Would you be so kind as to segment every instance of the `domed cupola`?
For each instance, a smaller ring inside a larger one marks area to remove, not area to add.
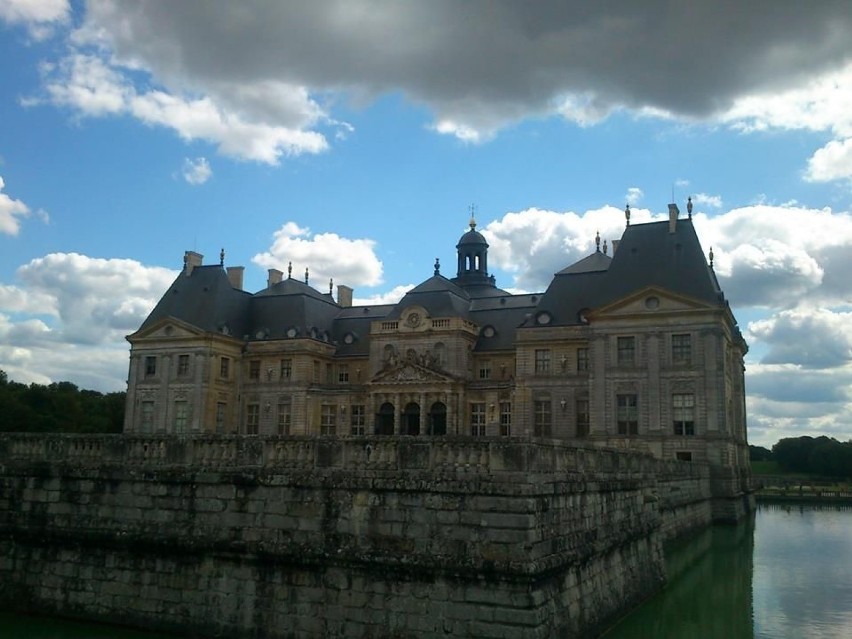
[[[483,235],[476,231],[476,221],[472,216],[469,223],[471,229],[461,236],[456,247],[458,252],[458,264],[457,277],[452,280],[463,287],[470,286],[493,285],[493,280],[489,277],[487,267],[487,258],[488,244]]]

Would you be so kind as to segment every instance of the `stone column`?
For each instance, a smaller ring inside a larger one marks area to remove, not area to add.
[[[194,353],[193,373],[195,390],[195,398],[193,402],[193,415],[191,428],[197,432],[204,431],[205,423],[207,419],[207,404],[205,394],[202,382],[203,378],[203,367],[206,360],[202,353]]]
[[[402,434],[401,426],[401,416],[402,412],[401,405],[401,396],[398,392],[394,396],[394,432],[397,436]]]
[[[428,410],[426,405],[427,401],[427,397],[426,393],[421,393],[419,399],[420,410],[419,417],[419,431],[420,435],[426,435],[427,414]]]

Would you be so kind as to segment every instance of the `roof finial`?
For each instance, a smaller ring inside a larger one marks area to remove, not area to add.
[[[693,206],[691,198],[691,196],[688,197],[687,207],[688,215],[688,219],[692,220],[692,214]]]
[[[330,278],[329,283],[329,295],[332,295],[333,287],[333,278]]]
[[[596,247],[596,251],[600,253],[600,246],[601,240],[599,231],[597,231],[595,241]]]
[[[221,248],[219,258],[220,256],[220,266],[223,266],[224,264],[225,253],[224,248]]]
[[[305,272],[305,284],[308,284],[309,282],[309,271],[308,267],[306,267]]]
[[[630,203],[626,204],[625,210],[626,226],[630,227],[630,222],[631,212],[629,204]]]
[[[603,254],[606,255],[607,255],[608,251],[607,241],[605,238],[603,241]]]
[[[440,265],[439,258],[436,257],[434,265],[434,275],[440,275]]]
[[[470,218],[469,225],[471,230],[475,230],[476,224],[475,217],[475,213],[476,207],[473,203],[469,206],[470,214]]]
[[[712,247],[710,247],[709,256],[709,263],[711,270],[713,267],[714,257],[714,253]]]

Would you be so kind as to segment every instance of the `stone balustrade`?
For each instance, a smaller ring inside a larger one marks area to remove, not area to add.
[[[140,436],[0,433],[0,457],[4,464],[29,464],[43,462],[85,467],[92,465],[149,468],[218,469],[287,469],[305,471],[328,469],[347,471],[427,472],[438,476],[476,474],[485,474],[493,479],[518,473],[609,474],[679,478],[702,478],[707,476],[707,467],[701,464],[658,459],[646,454],[571,444],[559,441],[500,438],[334,437],[293,437],[169,435]]]

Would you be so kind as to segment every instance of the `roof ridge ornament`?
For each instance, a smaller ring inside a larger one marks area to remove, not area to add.
[[[440,275],[440,264],[439,259],[440,258],[436,257],[434,265],[434,275]]]
[[[595,242],[596,246],[596,252],[600,252],[600,248],[601,240],[599,230],[598,230],[596,234]]]
[[[219,258],[220,256],[220,266],[224,266],[225,252],[224,248],[221,248]]]
[[[608,250],[607,241],[605,238],[603,241],[603,254],[606,255],[608,254]]]
[[[711,245],[709,252],[709,265],[711,269],[713,269],[714,261],[714,254],[712,246]]]
[[[688,219],[691,220],[692,218],[693,203],[692,202],[691,196],[689,196],[688,199],[687,205]]]
[[[630,226],[630,222],[631,212],[629,203],[627,204],[626,205],[625,210],[626,226],[628,227]]]
[[[329,281],[329,295],[331,296],[333,292],[333,278],[330,278]]]
[[[305,283],[306,285],[309,284],[309,271],[308,267],[306,267],[305,272]]]
[[[292,262],[291,260],[288,264],[288,270],[287,268],[288,274],[288,279],[292,279]]]
[[[469,207],[470,215],[470,219],[469,224],[471,231],[474,231],[476,227],[475,213],[476,211],[476,206],[473,202]]]

